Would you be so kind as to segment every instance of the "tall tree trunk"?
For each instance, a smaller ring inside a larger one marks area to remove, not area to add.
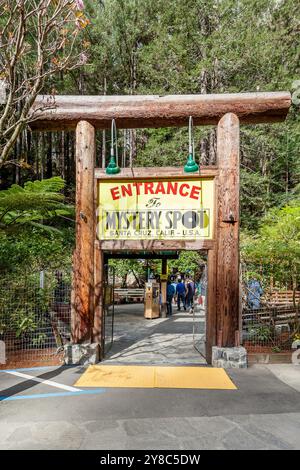
[[[200,165],[207,165],[208,163],[208,153],[209,155],[208,146],[208,137],[206,136],[202,138],[200,142],[200,162],[199,160]]]
[[[101,165],[103,169],[106,168],[106,132],[104,129],[102,132],[102,161]],[[107,82],[106,77],[104,77],[103,86],[103,95],[106,95],[107,91]]]
[[[70,158],[70,147],[69,149],[70,143],[70,134],[71,133],[67,132],[65,134],[64,144],[65,164],[65,170],[66,174],[65,174],[67,186],[68,185],[71,183],[71,177]]]
[[[123,132],[123,140],[122,157],[121,166],[122,168],[126,167],[126,157],[127,139],[127,129],[124,129]]]
[[[41,160],[40,175],[40,179],[43,180],[45,176],[45,160],[46,160],[45,156],[46,142],[46,134],[44,131],[42,134],[42,153]]]
[[[27,154],[26,159],[27,163],[31,165],[33,163],[33,159],[32,150],[33,152],[32,145],[32,134],[30,130],[26,130],[26,134],[27,148]]]
[[[101,165],[103,169],[106,168],[106,132],[104,129],[102,132],[102,154]]]
[[[217,142],[216,135],[216,129],[211,129],[209,137],[209,156],[208,161],[210,165],[214,165],[216,161]]]
[[[52,163],[52,150],[53,144],[52,146],[53,138],[53,134],[52,132],[48,132],[47,135],[47,141],[48,139],[47,147],[47,151],[46,170],[46,176],[47,178],[51,178],[53,174]]]
[[[129,167],[131,168],[133,165],[134,160],[136,156],[136,130],[134,129],[130,129],[130,141],[129,160]]]
[[[60,155],[59,156],[60,166],[59,164],[60,170],[60,175],[64,180],[65,178],[65,152],[64,154],[65,148],[65,133],[63,130],[60,134],[60,138],[59,143],[60,143],[59,148]]]

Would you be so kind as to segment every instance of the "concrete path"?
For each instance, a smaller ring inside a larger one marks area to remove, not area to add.
[[[150,320],[144,318],[143,314],[144,304],[129,304],[115,307],[114,334],[114,341],[112,347],[108,352],[104,363],[125,364],[154,364],[158,365],[167,364],[171,365],[206,364],[205,356],[205,314],[204,310],[197,311],[194,316],[183,310],[179,313],[174,306],[174,314],[170,317]],[[110,329],[108,326],[108,343],[110,338]]]
[[[300,365],[288,364],[270,364],[265,366],[279,379],[283,382],[296,390],[300,393]]]
[[[22,371],[25,375],[33,376],[32,380],[0,371],[1,396],[10,397],[11,401],[3,400],[0,404],[0,449],[191,449],[300,449],[300,393],[282,381],[266,366],[258,365],[249,369],[228,371],[238,390],[129,389],[85,390],[91,394],[77,395],[75,391],[55,390],[53,383],[72,387],[85,369],[81,367],[66,367],[37,369]],[[286,375],[298,373],[298,369],[293,371],[294,366],[286,365]],[[50,394],[58,391],[57,395]]]

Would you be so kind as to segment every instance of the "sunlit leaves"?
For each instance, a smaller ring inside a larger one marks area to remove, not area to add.
[[[300,199],[289,202],[291,203],[281,208],[273,208],[262,220],[257,234],[244,234],[242,238],[242,257],[246,264],[250,265],[251,263],[260,264],[267,267],[275,278],[280,280],[295,279],[299,279],[300,271]]]
[[[34,223],[37,228],[48,230],[58,230],[53,227],[49,228],[47,225],[41,224],[41,219],[49,220],[64,213],[59,211],[66,211],[70,215],[73,209],[63,204],[64,197],[61,192],[65,185],[64,181],[59,176],[39,181],[29,181],[22,187],[14,183],[9,189],[0,191],[0,230],[9,231],[23,225]]]

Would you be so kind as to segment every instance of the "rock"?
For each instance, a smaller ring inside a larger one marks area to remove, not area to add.
[[[82,344],[68,344],[64,346],[64,360],[66,365],[82,365],[95,364],[99,362],[100,358],[100,348],[98,343],[84,343]]]
[[[231,368],[247,368],[247,352],[245,348],[241,346],[229,348],[213,346],[212,349],[212,363],[213,367],[220,367],[228,369]]]

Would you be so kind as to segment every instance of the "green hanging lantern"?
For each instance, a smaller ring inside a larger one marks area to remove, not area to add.
[[[121,171],[119,166],[118,165],[118,157],[117,136],[117,132],[115,120],[113,118],[111,128],[111,143],[110,160],[108,165],[106,169],[106,174],[111,175],[117,174]]]
[[[186,164],[184,167],[184,172],[189,173],[199,172],[199,167],[194,158],[194,140],[192,135],[193,125],[193,121],[192,116],[190,116],[189,121],[189,153]]]

